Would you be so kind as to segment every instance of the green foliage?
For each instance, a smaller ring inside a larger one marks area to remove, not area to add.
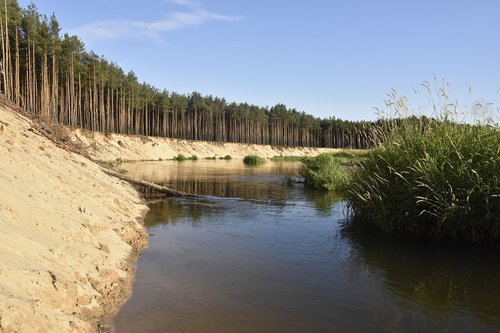
[[[475,242],[494,242],[500,239],[500,130],[494,123],[482,122],[475,125],[463,124],[450,120],[452,115],[444,109],[440,120],[417,122],[414,117],[399,121],[396,127],[380,133],[382,144],[368,153],[368,155],[352,178],[346,197],[350,207],[356,218],[370,222],[388,231],[400,231],[426,235],[439,238],[460,239]],[[448,108],[450,104],[444,102],[444,108]]]
[[[275,155],[277,156],[273,156],[270,160],[276,162],[284,161],[291,162],[298,162],[302,161],[305,157],[303,156],[291,156]]]
[[[314,188],[335,191],[343,193],[350,177],[350,170],[342,166],[332,154],[321,154],[315,157],[304,159],[301,164],[298,170],[299,175],[304,178],[304,184]]]
[[[230,155],[226,155],[221,159],[227,160],[231,160],[232,158],[232,156]]]
[[[213,157],[208,156],[210,157],[206,157],[203,159],[210,160],[216,160],[217,159],[216,156],[211,156]]]
[[[343,149],[331,154],[335,157],[340,158],[360,158],[367,157],[369,153],[369,150],[359,149]]]
[[[265,163],[267,161],[263,158],[255,155],[246,155],[243,160],[244,164],[249,165],[261,165]]]
[[[189,158],[192,160],[195,161],[199,160],[198,159],[197,155],[193,155]]]
[[[368,156],[369,151],[367,150],[357,150],[345,149],[347,150],[342,150],[338,152],[330,154],[338,161],[339,165],[348,166],[359,166],[362,161]]]
[[[180,153],[175,157],[173,159],[176,161],[184,161],[190,159],[184,155]]]

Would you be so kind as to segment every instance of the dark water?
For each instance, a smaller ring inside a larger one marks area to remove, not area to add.
[[[200,332],[209,333],[269,332],[500,332],[500,250],[445,243],[439,243],[397,235],[388,235],[369,228],[351,226],[344,221],[345,204],[332,194],[308,191],[299,185],[283,186],[280,175],[294,173],[295,164],[272,164],[256,168],[244,167],[241,161],[187,161],[182,163],[141,163],[127,166],[131,174],[186,191],[225,198],[208,197],[196,200],[168,199],[153,202],[147,219],[150,235],[150,245],[140,258],[133,296],[115,319],[116,332]]]

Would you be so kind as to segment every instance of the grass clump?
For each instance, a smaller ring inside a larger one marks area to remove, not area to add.
[[[304,184],[313,188],[334,191],[342,193],[345,189],[350,177],[350,171],[341,165],[337,159],[331,154],[324,153],[314,157],[302,160],[301,164],[298,170],[299,175],[304,178]]]
[[[302,160],[307,157],[301,156],[289,156],[278,155],[271,157],[270,160],[275,162],[279,162],[283,161],[288,162],[298,162],[302,161]]]
[[[180,161],[178,162],[182,161],[189,160],[187,159],[189,158],[184,155],[180,153],[172,159],[176,160],[174,161]]]
[[[369,150],[361,150],[347,149],[332,154],[342,166],[357,166],[368,156],[369,152]]]
[[[183,161],[190,160],[197,161],[198,159],[199,158],[195,155],[190,156],[192,157],[188,157],[184,155],[179,153],[176,157],[173,158],[173,160],[181,162],[179,161]]]
[[[243,160],[244,164],[249,165],[261,165],[265,163],[267,161],[263,158],[255,155],[246,155]]]
[[[500,131],[498,126],[491,122],[478,123],[473,125],[450,120],[448,109],[452,104],[444,103],[442,108],[443,112],[439,119],[411,117],[398,121],[398,125],[380,132],[380,145],[371,151],[351,179],[350,186],[346,193],[346,198],[355,217],[372,223],[388,231],[402,231],[442,238],[458,239],[481,243],[488,242],[497,242],[500,238]]]
[[[216,156],[212,156],[211,158],[210,156],[208,157],[203,158],[206,160],[215,160],[218,158]]]
[[[226,155],[223,157],[221,157],[221,159],[228,160],[232,160],[232,156],[230,155]]]

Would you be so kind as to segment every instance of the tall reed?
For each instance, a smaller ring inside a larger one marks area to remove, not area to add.
[[[244,164],[249,165],[261,165],[265,163],[267,161],[263,158],[255,155],[246,155],[243,160]]]
[[[350,208],[356,218],[373,223],[386,230],[395,230],[445,238],[460,239],[475,242],[495,242],[500,240],[500,128],[491,118],[476,119],[475,123],[462,123],[457,118],[459,108],[456,103],[448,103],[448,98],[444,89],[438,89],[438,102],[431,105],[434,113],[432,118],[424,117],[411,112],[406,98],[401,98],[393,93],[392,100],[387,103],[398,119],[387,123],[387,127],[377,129],[377,147],[370,152],[357,171],[352,177],[346,196]]]

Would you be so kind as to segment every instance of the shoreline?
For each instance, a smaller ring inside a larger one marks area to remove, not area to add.
[[[108,134],[78,129],[70,129],[70,141],[74,144],[81,147],[93,160],[108,161],[120,160],[127,161],[153,161],[174,159],[179,153],[189,157],[195,154],[198,158],[213,157],[221,158],[229,154],[232,158],[241,159],[247,155],[257,155],[264,158],[270,158],[274,156],[315,156],[321,153],[331,153],[344,150],[339,148],[288,147],[242,143],[222,142],[196,141],[158,137],[151,137],[120,134]]]
[[[114,319],[121,309],[128,301],[132,295],[133,287],[136,275],[137,267],[141,252],[149,245],[148,236],[144,239],[132,239],[132,242],[136,242],[135,247],[133,244],[133,250],[124,261],[125,269],[128,273],[126,278],[122,284],[122,289],[118,295],[118,297],[113,298],[110,304],[110,311],[103,314],[95,324],[96,332],[101,333],[114,333],[113,321]],[[143,215],[136,220],[144,227],[147,236],[147,229],[144,224],[145,217],[149,211],[149,207],[147,207],[142,214]]]

